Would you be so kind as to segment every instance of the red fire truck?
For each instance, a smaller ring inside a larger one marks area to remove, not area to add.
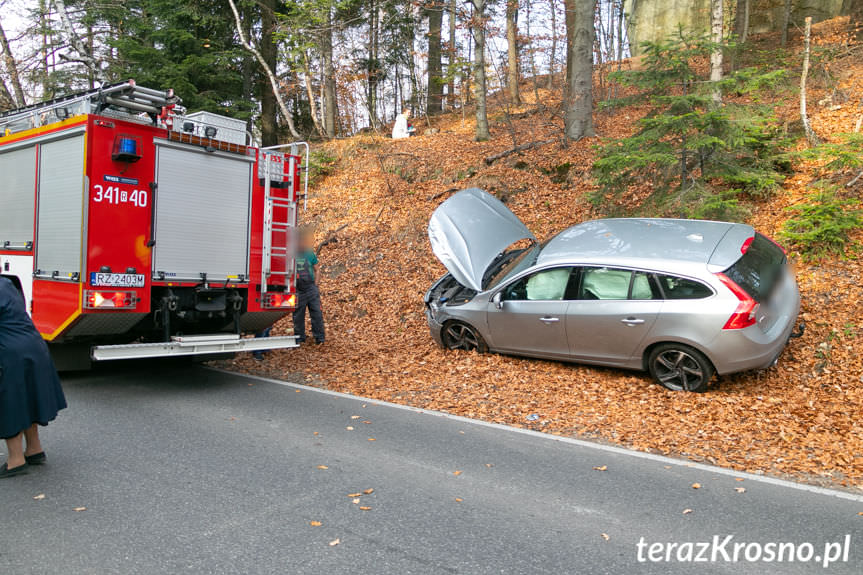
[[[294,245],[298,198],[307,192],[308,145],[303,142],[270,148],[254,147],[243,122],[209,113],[186,114],[174,92],[143,88],[131,80],[0,114],[0,273],[21,289],[35,324],[61,363],[77,358],[84,349],[86,361],[221,353],[295,347],[294,337],[248,337],[274,324],[295,307]]]

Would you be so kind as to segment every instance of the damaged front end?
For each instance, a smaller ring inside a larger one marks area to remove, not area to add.
[[[476,296],[477,292],[460,284],[451,274],[447,273],[434,284],[426,293],[424,297],[426,318],[433,338],[439,345],[443,346],[442,335],[443,325],[448,318],[447,309],[459,306],[468,303]]]

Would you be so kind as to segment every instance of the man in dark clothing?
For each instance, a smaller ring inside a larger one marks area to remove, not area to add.
[[[297,307],[293,314],[294,334],[297,338],[297,342],[301,343],[306,340],[305,319],[305,312],[307,307],[311,320],[312,333],[317,344],[323,343],[325,338],[324,324],[322,314],[320,293],[316,281],[318,273],[318,259],[314,251],[312,234],[307,229],[300,234],[300,248],[297,258],[296,268],[297,274],[296,290],[297,294]]]

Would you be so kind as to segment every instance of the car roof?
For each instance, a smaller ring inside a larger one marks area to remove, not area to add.
[[[606,265],[637,265],[642,262],[648,268],[656,269],[658,263],[665,262],[668,269],[680,269],[683,264],[707,264],[719,244],[729,231],[737,227],[752,229],[744,224],[699,220],[648,218],[611,218],[588,221],[568,228],[547,241],[538,257],[537,266],[563,262],[582,263],[602,262]]]

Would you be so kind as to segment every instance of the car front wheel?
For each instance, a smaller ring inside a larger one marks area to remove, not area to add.
[[[448,349],[454,350],[458,349],[483,353],[488,349],[481,335],[470,325],[459,322],[450,322],[443,328],[443,340],[444,346]]]
[[[674,343],[660,345],[653,349],[648,358],[648,367],[653,378],[659,383],[670,390],[679,391],[705,392],[714,370],[711,363],[702,353],[688,346]]]

